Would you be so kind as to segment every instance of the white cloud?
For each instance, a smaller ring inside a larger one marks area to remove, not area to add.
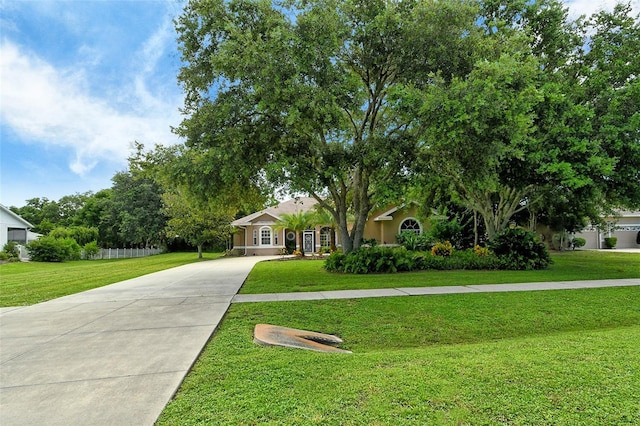
[[[158,111],[166,107],[164,99],[158,95],[158,87],[156,86],[153,92],[148,89],[148,81],[152,78],[160,60],[165,53],[166,47],[170,45],[175,35],[171,20],[167,17],[159,27],[156,32],[151,35],[143,45],[139,52],[135,56],[138,64],[142,64],[137,69],[137,73],[134,77],[133,82],[135,93],[138,99],[143,100],[141,105],[150,110]]]
[[[620,0],[564,0],[564,4],[569,8],[569,17],[572,19],[576,19],[582,15],[589,16],[602,10],[611,11],[613,10],[616,4],[621,2]],[[636,14],[640,13],[640,0],[631,0],[631,4],[635,15]],[[624,3],[627,1],[621,1]]]
[[[177,137],[170,132],[169,127],[179,122],[179,98],[164,100],[156,98],[146,89],[143,76],[134,77],[145,90],[137,93],[133,90],[124,96],[129,104],[138,107],[124,111],[113,106],[122,104],[116,101],[117,93],[97,97],[88,93],[87,73],[81,69],[72,71],[56,68],[34,55],[25,52],[17,45],[4,39],[0,43],[0,76],[2,83],[0,90],[1,111],[0,116],[3,126],[8,126],[25,140],[68,148],[75,154],[69,165],[70,169],[82,176],[101,161],[124,161],[128,155],[131,143],[136,139],[148,146],[158,143],[164,144],[178,142]]]

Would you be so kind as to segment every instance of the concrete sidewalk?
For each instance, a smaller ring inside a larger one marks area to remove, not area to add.
[[[501,292],[524,291],[557,290],[578,289],[604,287],[633,286],[640,286],[640,278],[634,279],[589,280],[579,281],[543,282],[508,284],[496,284],[453,286],[373,289],[361,290],[346,290],[311,292],[252,294],[238,294],[233,298],[232,303],[317,300],[404,296],[415,296],[460,293]]]
[[[231,301],[255,263],[266,259],[262,257],[224,259],[187,265],[27,307],[0,310],[0,425],[152,425],[178,387],[226,312]]]

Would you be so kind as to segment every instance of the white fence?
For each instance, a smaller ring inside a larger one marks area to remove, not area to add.
[[[99,259],[118,259],[131,258],[144,257],[163,253],[165,250],[158,248],[109,248],[105,249],[99,249],[99,252],[90,258],[94,260]],[[25,246],[18,245],[19,255],[20,260],[26,261],[30,260],[30,256],[29,252]],[[82,259],[88,259],[83,249],[81,256]]]
[[[99,253],[92,257],[92,259],[114,259],[133,258],[149,256],[158,254],[163,253],[163,250],[159,248],[109,248],[105,249],[100,249]]]

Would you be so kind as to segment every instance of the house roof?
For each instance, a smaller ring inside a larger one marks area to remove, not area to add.
[[[258,221],[258,219],[266,215],[272,217],[274,222],[280,219],[282,214],[290,214],[302,211],[307,211],[313,208],[317,203],[316,199],[309,197],[300,197],[285,201],[275,206],[264,209],[231,222],[231,225],[239,227],[251,225]]]
[[[0,204],[0,211],[2,211],[3,215],[3,216],[7,216],[21,224],[26,228],[32,228],[35,226],[30,223],[17,214],[12,211],[4,205]],[[2,220],[3,223],[6,223],[6,220]]]
[[[393,220],[393,219],[392,215],[398,211],[413,204],[417,205],[419,204],[415,201],[409,201],[408,203],[404,203],[400,205],[396,206],[374,218],[374,221],[380,221]]]

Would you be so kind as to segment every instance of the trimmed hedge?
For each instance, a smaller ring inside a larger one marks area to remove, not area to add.
[[[326,260],[324,266],[327,271],[359,274],[376,273],[391,273],[407,271],[431,270],[513,270],[544,269],[552,263],[549,253],[545,245],[539,242],[535,234],[520,228],[506,230],[495,236],[488,248],[477,247],[462,251],[454,250],[450,242],[437,243],[430,252],[409,251],[404,247],[363,247],[346,255],[342,253],[333,253]]]
[[[376,273],[388,273],[427,270],[448,270],[465,269],[488,270],[500,269],[501,263],[496,256],[478,256],[473,250],[455,251],[449,256],[435,256],[430,253],[409,251],[402,247],[379,247],[361,248],[346,255],[342,253],[333,253],[325,261],[325,270],[332,272],[355,273],[359,274]]]

